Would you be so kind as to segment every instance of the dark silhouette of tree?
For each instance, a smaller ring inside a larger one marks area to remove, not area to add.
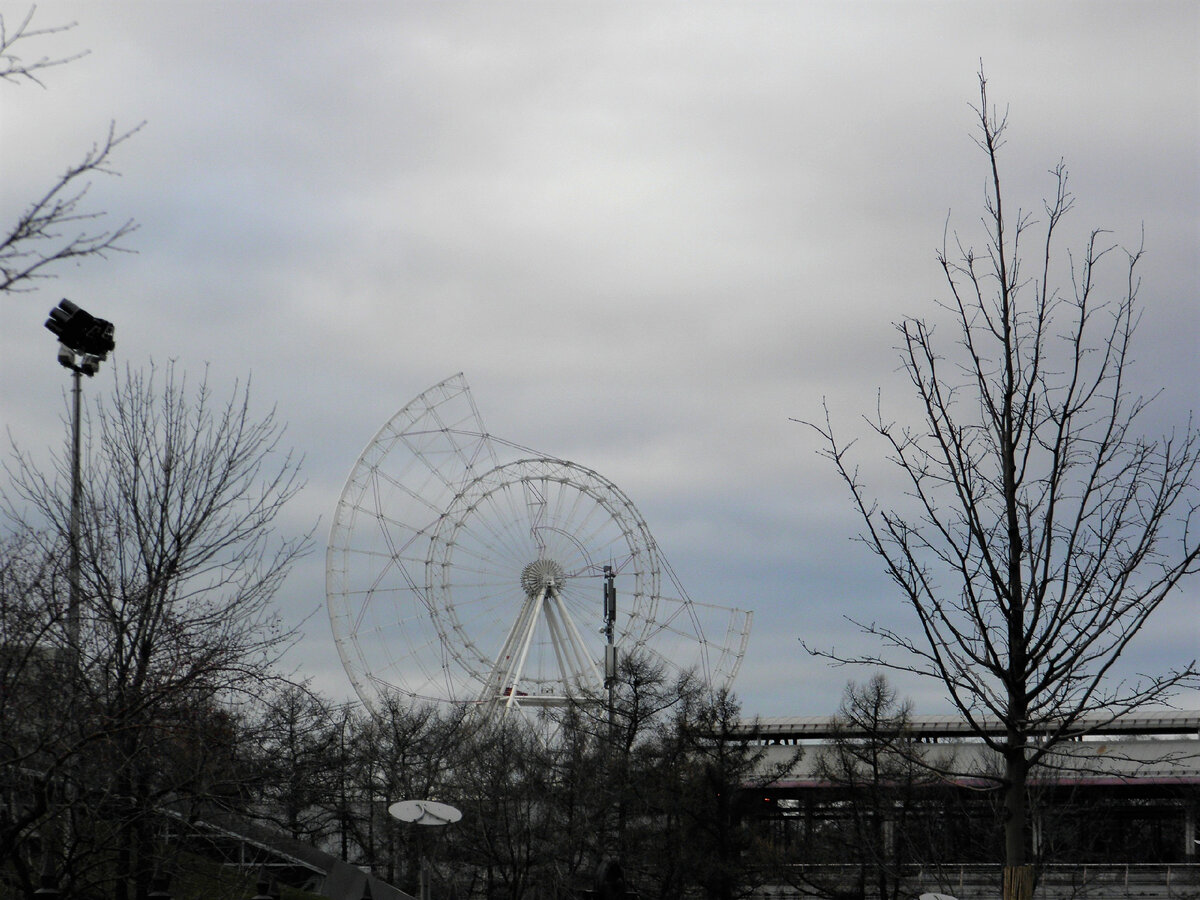
[[[273,607],[273,597],[309,537],[276,538],[274,520],[299,487],[296,460],[278,448],[282,430],[272,416],[252,417],[247,389],[235,388],[227,402],[215,402],[205,381],[192,388],[171,369],[114,375],[114,394],[93,408],[81,498],[81,612],[77,632],[67,624],[71,461],[61,457],[45,472],[28,455],[16,454],[2,498],[5,532],[18,542],[16,578],[3,584],[4,657],[26,661],[5,677],[16,686],[17,705],[1,705],[0,734],[5,734],[2,782],[28,785],[17,814],[23,825],[0,828],[0,867],[23,881],[33,853],[46,853],[44,837],[61,822],[62,845],[53,853],[67,880],[60,885],[68,893],[85,893],[108,884],[117,900],[145,894],[158,852],[156,823],[163,810],[187,817],[193,801],[228,795],[235,722],[221,710],[237,697],[256,698],[280,679],[275,666],[292,637]],[[11,635],[6,623],[23,619]],[[53,680],[40,673],[56,665]]]
[[[680,710],[676,720],[678,746],[683,748],[680,797],[683,801],[676,813],[682,826],[682,856],[689,880],[708,900],[734,900],[751,896],[765,884],[779,883],[782,858],[757,826],[758,810],[771,786],[792,770],[803,752],[798,748],[789,758],[768,764],[766,749],[755,733],[744,730],[740,701],[726,690],[704,696],[693,710]]]
[[[668,680],[665,667],[635,655],[620,662],[611,722],[602,697],[579,706],[585,730],[595,737],[596,761],[588,772],[602,775],[597,791],[605,807],[592,813],[604,823],[597,860],[619,859],[627,887],[645,897],[674,900],[699,893],[711,900],[734,900],[779,877],[780,856],[759,828],[756,806],[762,803],[762,792],[794,766],[800,751],[777,764],[768,764],[766,751],[754,734],[742,729],[740,701],[728,692],[713,692],[687,673]]]
[[[619,658],[611,708],[606,690],[582,697],[561,712],[559,734],[571,750],[570,767],[562,776],[583,793],[577,800],[591,809],[579,822],[586,855],[593,866],[607,858],[621,859],[629,879],[638,880],[646,866],[657,867],[672,861],[646,858],[647,829],[654,827],[654,805],[660,781],[665,775],[663,751],[670,742],[677,713],[699,707],[701,691],[699,683],[686,673],[668,680],[666,665],[647,656],[632,654]]]
[[[257,771],[256,809],[261,810],[259,817],[296,839],[317,844],[335,832],[338,818],[336,789],[344,763],[339,720],[330,704],[304,684],[285,684],[262,700],[259,715],[249,729],[256,745],[253,753]]]
[[[30,891],[37,885],[40,859],[17,851],[25,846],[40,849],[50,834],[38,834],[58,800],[52,773],[75,744],[71,725],[72,698],[46,686],[61,684],[65,670],[54,638],[64,626],[65,604],[53,608],[45,602],[54,579],[55,561],[42,552],[36,535],[25,527],[8,528],[0,545],[0,792],[0,883],[15,883]]]
[[[1026,897],[1031,890],[1026,792],[1030,774],[1060,743],[1083,732],[1085,714],[1099,722],[1165,699],[1198,676],[1195,662],[1135,679],[1109,679],[1115,664],[1182,579],[1196,572],[1200,555],[1196,476],[1200,447],[1191,426],[1153,441],[1139,436],[1138,422],[1149,401],[1130,387],[1131,344],[1138,321],[1140,248],[1120,254],[1099,229],[1063,264],[1056,242],[1060,225],[1073,206],[1065,165],[1058,164],[1035,247],[1035,217],[1019,210],[1013,215],[999,173],[1007,119],[989,105],[986,80],[981,71],[978,140],[989,166],[982,251],[957,235],[938,255],[949,295],[940,308],[951,320],[955,335],[943,341],[925,319],[908,319],[899,324],[901,362],[925,414],[919,426],[905,427],[878,413],[868,421],[904,480],[911,505],[888,508],[873,500],[829,418],[815,426],[864,523],[863,541],[876,554],[917,620],[917,634],[866,623],[863,629],[900,654],[851,660],[917,673],[941,681],[956,708],[1003,761],[1006,900]],[[980,722],[984,715],[999,717],[1005,733],[989,735]],[[1055,286],[1065,266],[1069,277],[1065,289]]]
[[[538,732],[518,716],[509,716],[484,723],[458,749],[455,759],[456,804],[463,812],[463,820],[454,826],[455,860],[475,872],[479,882],[474,888],[490,900],[520,900],[525,897],[546,898],[560,895],[562,889],[555,866],[558,855],[558,817],[552,801],[555,790],[554,748],[541,740]]]
[[[906,864],[916,861],[928,864],[939,861],[929,838],[938,824],[937,792],[932,789],[942,780],[938,773],[949,769],[954,761],[930,745],[917,745],[909,729],[911,703],[899,699],[884,675],[877,672],[866,684],[848,683],[832,723],[834,735],[814,762],[814,775],[830,787],[839,813],[820,834],[820,846],[807,848],[808,855],[856,869],[859,893],[883,900],[894,900],[901,895],[901,877]],[[801,871],[807,886],[826,896],[837,896],[843,888],[840,868],[831,879]]]

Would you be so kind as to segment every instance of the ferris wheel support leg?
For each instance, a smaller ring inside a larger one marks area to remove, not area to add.
[[[524,671],[524,667],[536,628],[538,619],[546,593],[544,587],[533,605],[533,609],[526,630],[519,660],[514,675],[509,683],[511,687],[505,707],[510,708],[516,705],[517,695],[517,689]]]
[[[570,649],[566,644],[567,639],[558,620],[553,605],[547,605],[544,612],[556,663],[560,672],[564,674],[564,681],[569,680],[570,676],[579,674],[572,666],[571,662],[563,653],[564,649]]]
[[[495,682],[499,673],[506,668],[506,660],[511,660],[515,653],[519,634],[523,633],[522,625],[527,619],[531,612],[531,599],[527,597],[523,603],[516,619],[510,628],[486,682],[485,693]]]
[[[481,702],[496,703],[503,695],[504,686],[508,685],[511,689],[518,652],[522,637],[531,632],[530,620],[535,614],[537,605],[531,597],[527,597],[520,610],[485,683],[484,689],[479,698]]]
[[[590,670],[592,676],[597,684],[602,684],[603,680],[593,659],[588,655],[584,641],[573,620],[570,616],[560,596],[555,591],[553,598],[557,609],[564,622],[570,638],[570,643],[573,647],[581,675]]]
[[[578,640],[578,631],[571,627],[560,597],[552,593],[553,601],[547,598],[544,611],[549,633],[559,670],[563,675],[564,684],[578,686],[586,682],[590,669],[595,676],[595,669],[585,648]],[[572,631],[576,636],[572,639]]]

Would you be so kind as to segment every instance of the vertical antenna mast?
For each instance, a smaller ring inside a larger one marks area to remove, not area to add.
[[[611,721],[615,698],[615,688],[617,672],[617,655],[614,643],[614,629],[616,614],[616,596],[614,582],[615,574],[612,565],[604,565],[604,631],[606,639],[605,656],[605,686],[608,692],[609,715]]]

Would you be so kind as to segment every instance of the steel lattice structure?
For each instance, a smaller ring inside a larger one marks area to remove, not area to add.
[[[371,440],[353,468],[337,506],[327,550],[327,605],[341,658],[359,696],[371,707],[381,695],[398,692],[417,699],[478,704],[490,710],[561,704],[571,697],[599,693],[603,683],[604,637],[599,634],[603,569],[612,566],[621,603],[614,640],[621,653],[644,653],[673,670],[690,670],[714,688],[730,683],[744,655],[752,617],[748,611],[693,602],[682,589],[634,504],[616,485],[591,469],[496,438],[485,431],[464,377],[460,373],[430,388],[403,408]]]

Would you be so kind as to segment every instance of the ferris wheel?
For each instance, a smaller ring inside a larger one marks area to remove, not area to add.
[[[671,670],[690,671],[714,688],[730,683],[744,656],[752,615],[747,611],[693,602],[682,589],[633,503],[616,485],[590,468],[538,453],[486,433],[464,377],[460,373],[430,388],[403,408],[372,439],[352,469],[337,506],[327,549],[327,598],[332,627],[342,661],[359,697],[371,708],[381,697],[396,693],[421,700],[476,704],[490,710],[559,705],[574,697],[598,694],[604,683],[607,643],[623,654],[643,654]],[[606,635],[605,579],[620,598]]]

